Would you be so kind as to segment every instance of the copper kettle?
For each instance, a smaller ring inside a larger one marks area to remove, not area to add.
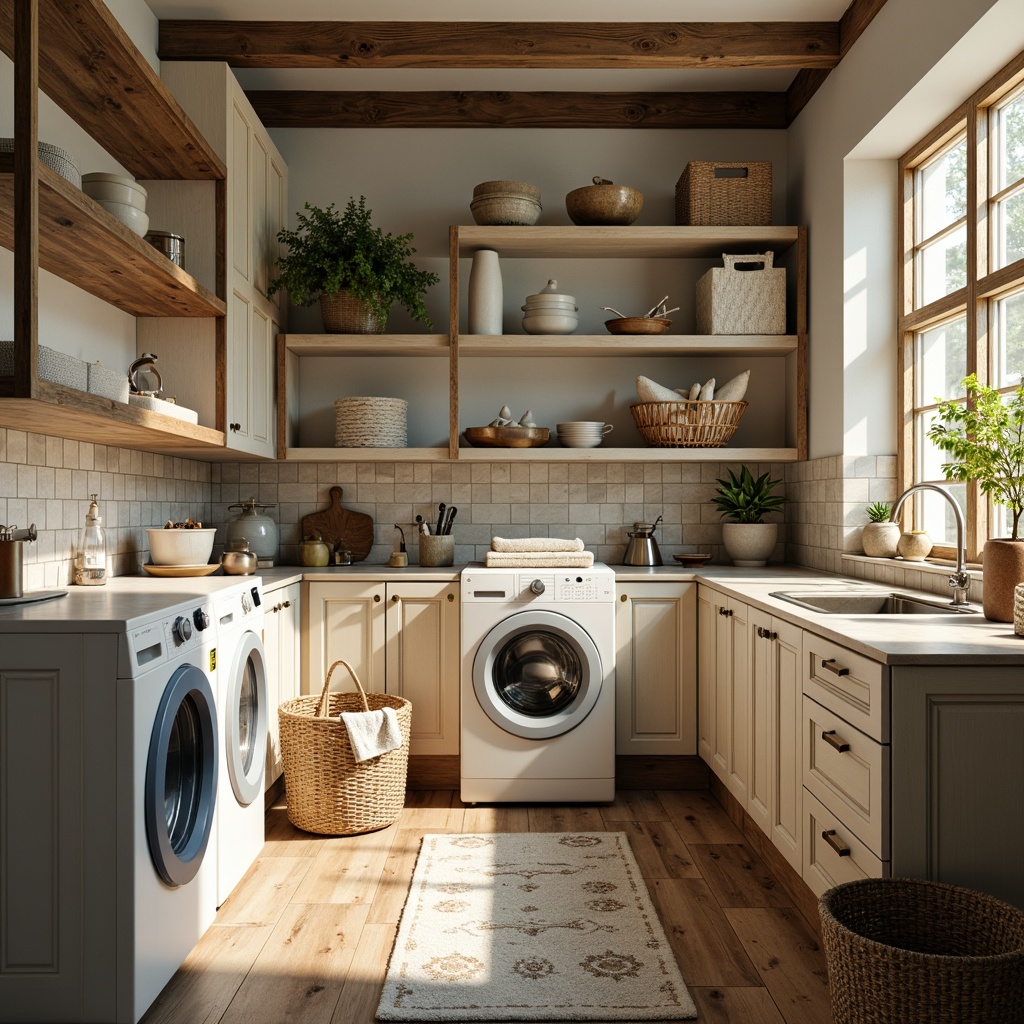
[[[663,564],[658,545],[654,537],[654,531],[663,518],[660,514],[653,523],[634,522],[634,532],[628,532],[629,541],[626,548],[623,560],[623,565],[638,566],[659,566]]]

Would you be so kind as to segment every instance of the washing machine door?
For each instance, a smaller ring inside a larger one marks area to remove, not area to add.
[[[598,649],[591,637],[575,620],[556,612],[538,609],[513,614],[493,627],[482,640],[476,654],[473,669],[474,691],[482,709],[495,724],[510,734],[530,739],[545,739],[563,734],[578,726],[592,710],[599,696],[603,680],[603,667]]]
[[[227,770],[235,797],[242,806],[247,806],[258,798],[262,799],[268,727],[268,688],[265,650],[259,636],[251,631],[245,631],[234,656],[226,689],[226,703],[223,709]]]
[[[166,686],[153,727],[147,761],[144,814],[149,848],[154,866],[163,881],[172,886],[185,885],[193,879],[201,866],[213,826],[217,783],[217,730],[214,694],[206,674],[195,665],[183,665],[175,670]]]

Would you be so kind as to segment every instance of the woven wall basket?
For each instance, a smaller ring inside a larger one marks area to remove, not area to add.
[[[323,294],[319,297],[325,332],[330,333],[353,334],[366,334],[383,333],[386,327],[387,317],[376,317],[365,302],[352,296],[348,291],[343,290],[331,296]]]

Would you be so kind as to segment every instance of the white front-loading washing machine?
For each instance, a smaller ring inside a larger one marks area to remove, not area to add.
[[[505,569],[470,566],[461,573],[462,658],[461,667],[461,799],[466,802],[603,802],[615,799],[614,571],[603,563],[587,569]]]
[[[277,709],[269,709],[266,655],[262,641],[264,618],[260,578],[248,577],[244,582],[217,595],[214,603],[218,639],[217,706],[221,725],[220,746],[222,752],[216,814],[217,828],[217,906],[221,906],[263,849],[265,838],[264,778],[269,718]]]

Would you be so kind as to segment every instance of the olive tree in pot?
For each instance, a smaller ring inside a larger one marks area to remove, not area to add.
[[[939,449],[950,454],[953,458],[942,467],[946,479],[961,482],[977,481],[982,492],[996,504],[1007,508],[1011,515],[1010,538],[987,538],[983,551],[983,612],[992,621],[1013,622],[1014,587],[1024,581],[1024,541],[1018,538],[1021,515],[1024,510],[1024,383],[1008,396],[983,384],[973,374],[962,380],[968,401],[949,400],[939,403],[936,420],[929,429],[928,436]]]
[[[723,545],[734,565],[748,567],[765,566],[777,543],[778,522],[763,522],[763,516],[780,510],[788,498],[770,493],[781,481],[771,479],[768,471],[755,479],[747,467],[742,465],[739,477],[727,468],[728,480],[717,479],[718,486],[713,500],[717,511],[730,521],[723,523]]]
[[[281,275],[269,284],[268,297],[285,288],[292,304],[306,306],[319,297],[326,330],[330,333],[383,333],[392,305],[402,305],[414,320],[432,326],[422,299],[429,287],[439,282],[438,275],[418,269],[409,258],[416,250],[409,245],[412,234],[393,235],[371,225],[372,212],[366,208],[365,196],[350,199],[342,212],[332,204],[324,210],[306,202],[306,214],[297,213],[298,230],[281,229],[277,237],[289,250],[276,261]]]

